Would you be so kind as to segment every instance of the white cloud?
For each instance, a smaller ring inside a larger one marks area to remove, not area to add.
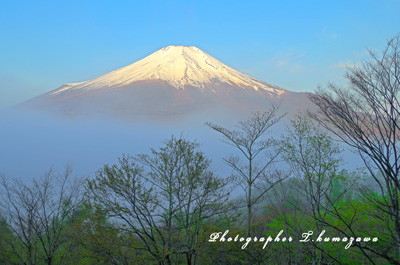
[[[358,52],[353,52],[353,55],[357,57],[364,57],[369,55],[369,54],[368,50],[365,49],[365,50]]]
[[[329,40],[334,41],[336,40],[338,36],[337,33],[328,31],[329,30],[325,27],[322,32],[322,37],[325,39]]]
[[[287,64],[288,66],[288,61],[280,60],[282,61],[279,61],[275,64],[279,67],[281,67],[281,68],[286,66]]]
[[[280,69],[285,71],[294,73],[297,72],[302,72],[306,71],[306,67],[301,65],[298,61],[301,61],[299,60],[307,54],[304,52],[300,53],[288,52],[286,53],[282,53],[278,54],[267,60],[263,63],[270,64],[274,64],[274,66]]]
[[[360,65],[354,62],[349,60],[350,59],[346,59],[348,60],[342,61],[336,64],[331,66],[331,68],[347,69],[348,67],[352,68],[355,67],[359,67]]]

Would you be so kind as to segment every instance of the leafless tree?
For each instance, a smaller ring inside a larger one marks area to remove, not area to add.
[[[349,82],[348,87],[342,88],[334,84],[329,84],[323,88],[319,88],[315,95],[311,95],[310,99],[319,107],[319,113],[309,114],[326,128],[335,134],[345,143],[352,147],[360,155],[379,189],[382,200],[378,200],[372,192],[364,189],[363,194],[377,210],[384,212],[389,216],[387,226],[392,241],[392,245],[396,250],[397,254],[396,258],[391,257],[386,250],[375,249],[369,245],[362,246],[358,243],[359,247],[381,256],[392,262],[398,263],[400,259],[400,210],[399,206],[400,172],[400,148],[399,144],[400,136],[400,104],[399,100],[400,82],[400,37],[396,36],[388,41],[386,47],[381,54],[369,50],[369,59],[364,61],[361,67],[349,67],[345,75]]]
[[[271,137],[267,137],[270,128],[280,120],[285,115],[277,115],[279,105],[274,104],[268,110],[260,112],[253,112],[253,115],[246,121],[239,121],[236,129],[230,130],[216,124],[210,123],[206,123],[207,126],[223,135],[223,141],[228,144],[234,147],[239,151],[243,158],[238,155],[232,155],[224,159],[225,163],[233,169],[236,174],[236,179],[246,195],[247,219],[246,227],[247,235],[250,235],[251,222],[253,215],[253,207],[267,191],[284,178],[285,174],[271,169],[273,163],[280,153],[274,148],[278,142]],[[253,190],[258,189],[258,194]],[[268,184],[266,187],[264,184]]]
[[[14,180],[10,183],[8,179],[3,175],[1,178],[0,189],[0,207],[5,223],[18,239],[9,241],[14,254],[19,258],[19,262],[26,264],[54,264],[57,255],[57,263],[62,261],[63,257],[68,253],[68,243],[66,244],[66,239],[63,235],[74,210],[81,202],[81,181],[78,179],[71,179],[72,167],[66,166],[65,171],[60,175],[51,169],[40,179],[34,179],[32,185],[28,185],[19,180]],[[62,248],[64,248],[61,255],[56,253]]]

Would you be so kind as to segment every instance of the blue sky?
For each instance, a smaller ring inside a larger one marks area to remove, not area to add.
[[[7,107],[58,87],[65,83],[85,81],[134,62],[167,45],[193,45],[203,50],[231,67],[269,83],[294,91],[313,91],[317,85],[331,81],[344,84],[343,74],[346,64],[359,63],[366,55],[366,48],[380,50],[384,48],[386,40],[400,32],[400,0],[360,1],[189,1],[83,1],[3,1],[0,12],[0,107]]]

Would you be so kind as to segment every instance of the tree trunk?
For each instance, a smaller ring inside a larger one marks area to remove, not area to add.
[[[252,187],[251,183],[249,183],[248,190],[247,208],[248,211],[247,226],[246,228],[247,236],[248,238],[250,235],[251,219],[252,214],[251,207],[251,197]]]

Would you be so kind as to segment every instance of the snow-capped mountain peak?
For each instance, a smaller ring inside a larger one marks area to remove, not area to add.
[[[18,104],[17,108],[30,110],[70,117],[107,117],[130,121],[137,120],[161,120],[178,119],[206,115],[226,117],[227,112],[232,117],[246,117],[249,112],[256,110],[262,110],[272,103],[280,104],[283,111],[295,113],[298,108],[307,108],[310,104],[306,94],[289,91],[253,78],[228,66],[194,46],[167,46],[132,64],[85,82],[66,84],[58,88]]]
[[[280,96],[285,90],[258,80],[229,67],[196,47],[192,46],[174,46],[170,45],[159,50],[139,61],[96,78],[85,82],[79,83],[67,84],[52,92],[51,95],[57,95],[63,92],[74,90],[93,90],[101,88],[111,88],[127,86],[137,82],[146,81],[163,81],[179,90],[189,86],[205,89],[215,82],[224,83],[242,88],[267,91],[272,95]]]

